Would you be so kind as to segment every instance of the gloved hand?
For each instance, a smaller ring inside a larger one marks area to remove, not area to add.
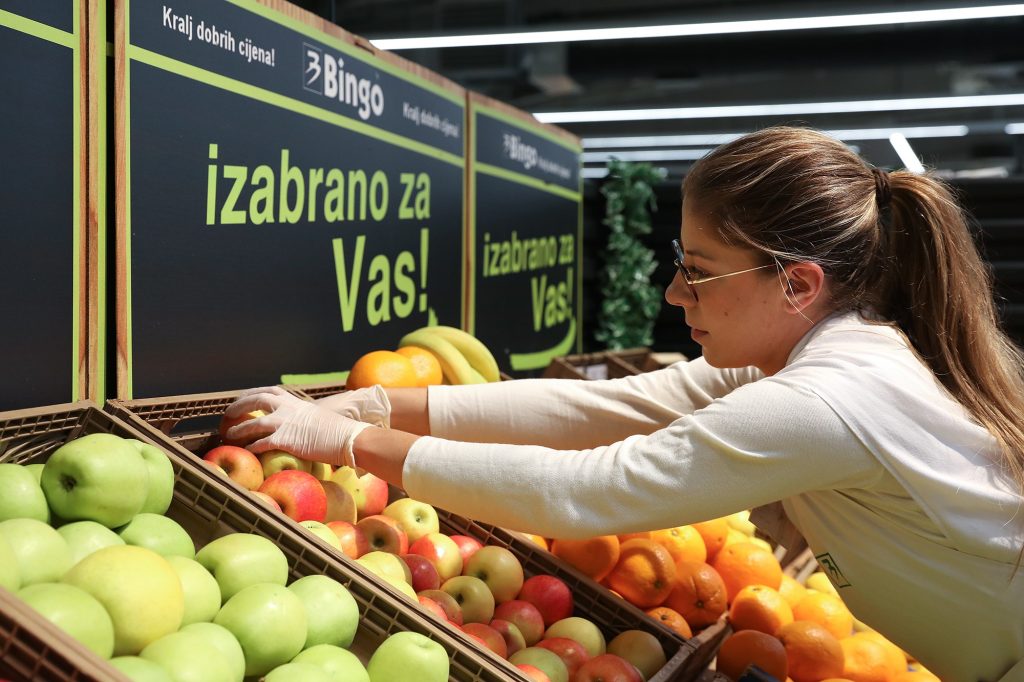
[[[390,428],[391,405],[385,390],[380,384],[369,387],[351,390],[316,400],[317,405],[343,416],[386,428]]]
[[[246,447],[256,454],[277,449],[286,451],[302,459],[326,462],[333,464],[356,467],[352,448],[355,438],[371,424],[344,417],[313,403],[301,399],[276,386],[246,391],[226,410],[225,415],[230,418],[255,410],[262,410],[266,416],[246,421],[228,430],[226,438],[243,442],[253,441]]]

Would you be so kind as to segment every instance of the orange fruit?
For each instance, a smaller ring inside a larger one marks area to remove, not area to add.
[[[894,669],[892,660],[888,657],[885,647],[878,642],[865,638],[851,636],[840,640],[840,644],[844,655],[844,666],[842,675],[854,682],[890,682],[892,677],[906,669],[905,662],[902,668]]]
[[[418,380],[418,386],[422,387],[443,384],[443,372],[439,361],[430,351],[414,346],[406,346],[398,349],[397,353],[406,357],[411,361]]]
[[[765,585],[775,590],[780,587],[782,574],[781,565],[771,552],[757,545],[747,542],[736,542],[725,546],[717,555],[711,565],[718,571],[726,585],[728,598],[730,602],[743,587],[756,584]]]
[[[683,616],[676,611],[670,608],[662,606],[646,611],[646,614],[656,620],[664,626],[687,639],[692,637],[692,629]]]
[[[749,665],[754,664],[777,680],[785,680],[788,672],[788,663],[785,649],[782,643],[773,636],[754,630],[745,630],[733,634],[724,641],[718,652],[715,666],[717,671],[735,681],[739,679]]]
[[[908,670],[898,674],[892,678],[891,682],[939,682],[939,678],[930,672],[925,670]]]
[[[843,675],[844,658],[843,649],[838,640],[829,631],[819,624],[808,621],[797,620],[779,628],[776,635],[785,647],[789,670],[788,675],[795,682],[818,682],[827,678],[835,678]]]
[[[727,609],[726,587],[721,577],[713,567],[704,562],[690,562],[685,561],[676,563],[676,577],[671,590],[663,605],[680,613],[692,628],[700,629],[715,623]]]
[[[619,561],[607,576],[607,580],[609,587],[619,593],[628,601],[641,608],[651,608],[661,605],[672,590],[676,572],[674,563],[667,549],[652,540],[633,539],[621,544]]]
[[[534,534],[528,534],[524,533],[525,538],[543,549],[548,550],[549,546],[547,540],[542,536]]]
[[[553,539],[551,547],[552,553],[584,574],[596,581],[602,581],[616,565],[620,557],[620,544],[616,535],[606,535],[581,540]]]
[[[806,593],[793,609],[793,615],[795,620],[806,620],[818,623],[823,626],[838,639],[842,639],[851,635],[853,624],[853,616],[840,598],[828,593],[818,592]]]
[[[729,611],[729,620],[733,628],[738,631],[753,629],[773,636],[781,626],[793,622],[793,613],[791,608],[779,592],[763,585],[748,585],[740,590],[732,601]]]
[[[702,536],[691,526],[688,525],[652,532],[651,539],[665,547],[669,552],[674,562],[683,560],[705,562],[707,558],[707,553]]]
[[[897,646],[886,638],[880,633],[876,631],[865,631],[856,633],[852,636],[871,640],[881,644],[886,651],[886,655],[894,671],[901,673],[907,671],[907,658],[904,652]]]
[[[783,573],[779,589],[779,592],[791,607],[795,607],[798,602],[807,594],[806,588],[792,577]]]
[[[412,362],[409,358],[392,351],[380,350],[366,353],[357,360],[351,369],[346,382],[346,389],[364,388],[378,384],[387,387],[416,387],[419,381]]]
[[[718,518],[707,521],[692,524],[694,528],[701,536],[705,544],[707,555],[706,561],[711,561],[724,545],[730,528],[725,518]]]
[[[652,531],[645,531],[641,532],[621,534],[617,536],[620,542],[620,544],[632,539],[644,539],[648,540],[652,539]]]

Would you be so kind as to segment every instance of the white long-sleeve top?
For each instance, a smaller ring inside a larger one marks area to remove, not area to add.
[[[545,379],[429,389],[430,436],[419,439],[410,450],[402,473],[409,495],[470,518],[552,537],[578,537],[675,527],[779,500],[854,614],[914,655],[944,680],[1024,680],[1024,654],[1024,571],[1013,572],[1024,537],[1020,495],[999,462],[995,439],[953,400],[896,329],[848,313],[819,322],[793,350],[784,369],[768,378],[755,369],[715,369],[700,359],[634,377],[596,382]]]

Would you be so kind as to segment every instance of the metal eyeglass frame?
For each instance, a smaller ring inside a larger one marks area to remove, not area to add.
[[[683,265],[684,255],[681,245],[678,239],[673,239],[671,243],[674,252],[676,256],[674,264],[678,269],[683,280],[687,285],[690,293],[695,301],[699,300],[695,285],[762,269],[770,267],[778,267],[777,263],[768,264],[725,274],[705,277],[701,278],[695,278],[690,275],[686,267]]]

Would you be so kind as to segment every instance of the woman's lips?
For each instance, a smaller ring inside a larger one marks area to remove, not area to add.
[[[700,329],[695,328],[691,328],[691,337],[695,342],[699,342],[700,340],[708,335],[708,332]]]

